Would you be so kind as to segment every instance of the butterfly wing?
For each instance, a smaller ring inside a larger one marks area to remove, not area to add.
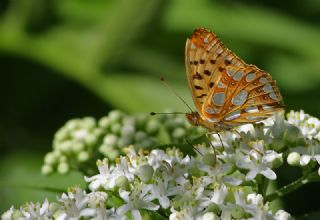
[[[217,83],[218,85],[211,90],[203,106],[202,114],[206,116],[209,121],[219,122],[221,124],[231,127],[247,123],[253,123],[268,118],[274,113],[283,109],[282,97],[277,87],[275,82],[267,72],[263,71],[252,65],[248,65],[245,67],[240,67],[228,66],[221,72],[221,76]]]
[[[203,105],[209,94],[209,92],[215,85],[215,84],[220,78],[221,73],[220,72],[221,68],[225,68],[225,66],[230,64],[236,67],[243,67],[245,66],[244,62],[224,46],[218,38],[211,32],[202,28],[200,28],[195,30],[191,37],[187,39],[185,50],[185,56],[186,74],[189,86],[190,92],[191,90],[193,100],[199,114],[202,116],[202,109]]]
[[[223,127],[231,127],[246,123],[253,123],[264,119],[270,116],[275,112],[283,109],[282,97],[272,77],[266,72],[261,70],[255,66],[247,64],[225,47],[219,39],[211,32],[201,28],[195,30],[191,37],[186,41],[186,54],[185,58],[187,73],[187,78],[194,103],[201,118],[205,121],[215,123]]]

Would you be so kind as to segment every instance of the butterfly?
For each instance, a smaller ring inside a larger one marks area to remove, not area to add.
[[[193,33],[186,41],[185,54],[186,75],[190,91],[197,111],[185,114],[191,124],[204,127],[211,131],[216,132],[232,129],[233,127],[245,124],[258,122],[272,116],[275,112],[282,111],[284,107],[283,103],[283,99],[277,86],[270,74],[260,69],[254,65],[247,64],[241,59],[228,49],[224,45],[211,31],[203,28],[198,28]]]

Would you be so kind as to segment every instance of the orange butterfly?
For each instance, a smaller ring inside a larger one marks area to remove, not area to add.
[[[215,34],[203,28],[199,28],[194,31],[191,37],[186,40],[185,57],[186,73],[189,86],[197,112],[187,113],[186,116],[191,124],[204,127],[212,131],[218,132],[223,130],[230,129],[236,126],[248,123],[254,123],[266,119],[274,113],[283,110],[282,97],[277,87],[275,82],[269,74],[255,66],[247,64],[224,46],[222,42],[217,38]]]

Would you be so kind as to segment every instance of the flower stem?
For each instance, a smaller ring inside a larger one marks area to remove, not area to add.
[[[320,176],[319,176],[317,171],[305,175],[287,185],[277,190],[273,193],[269,195],[266,197],[266,201],[268,201],[270,202],[278,198],[282,197],[287,194],[291,192],[296,190],[306,184],[312,182],[320,182]]]

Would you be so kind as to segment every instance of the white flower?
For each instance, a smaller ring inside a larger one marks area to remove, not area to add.
[[[207,195],[200,199],[200,201],[199,206],[203,208],[207,208],[209,205],[213,203],[214,204],[221,205],[223,204],[226,197],[228,193],[228,188],[224,185],[220,185],[222,186],[215,186],[213,191],[211,191],[207,192]]]
[[[305,166],[308,165],[311,160],[313,160],[317,162],[320,166],[320,144],[316,141],[311,141],[314,142],[309,145],[304,147],[301,147],[301,146],[294,148],[292,148],[291,152],[295,152],[300,154],[300,164],[301,166]]]
[[[309,139],[315,138],[318,140],[320,140],[320,120],[305,113],[304,112],[302,109],[300,112],[297,112],[291,111],[287,114],[288,122],[295,125],[299,127],[303,135]]]
[[[150,193],[146,198],[150,201],[157,199],[162,208],[166,209],[167,208],[170,206],[170,199],[167,197],[169,196],[177,194],[177,192],[171,188],[172,189],[169,188],[168,183],[169,182],[168,178],[162,178],[158,177],[157,179],[156,177],[155,183],[151,185],[151,188]]]
[[[147,196],[151,189],[150,185],[138,184],[140,185],[135,185],[132,191],[131,192],[125,191],[121,189],[119,190],[119,194],[126,204],[125,204],[121,206],[117,209],[117,214],[121,216],[123,216],[129,211],[131,211],[132,216],[134,220],[142,220],[142,218],[139,209],[144,209],[154,211],[158,210],[160,206],[155,204],[151,202],[151,198]]]
[[[24,207],[20,209],[21,212],[26,219],[32,219],[34,218],[47,216],[47,217],[51,216],[51,212],[50,214],[48,207],[49,209],[49,203],[47,199],[46,199],[43,204],[42,204],[38,202],[35,204],[31,202],[32,203],[27,203]]]
[[[275,219],[278,220],[285,220],[290,219],[291,215],[290,217],[290,214],[283,210],[278,210],[275,215]]]
[[[193,220],[195,219],[192,212],[190,211],[193,209],[190,209],[186,208],[179,211],[175,210],[172,207],[171,212],[171,213],[169,217],[169,220]]]
[[[253,145],[254,149],[249,152],[249,154],[239,158],[236,164],[237,166],[241,168],[248,169],[249,171],[246,176],[246,179],[251,180],[255,178],[257,174],[261,174],[265,176],[267,178],[271,180],[272,180],[276,179],[276,175],[275,172],[271,169],[274,160],[282,158],[282,154],[280,154],[274,151],[270,150],[263,152],[263,141],[258,141]]]
[[[2,220],[11,220],[12,218],[12,216],[14,212],[14,207],[11,207],[11,208],[2,214],[1,217]]]

